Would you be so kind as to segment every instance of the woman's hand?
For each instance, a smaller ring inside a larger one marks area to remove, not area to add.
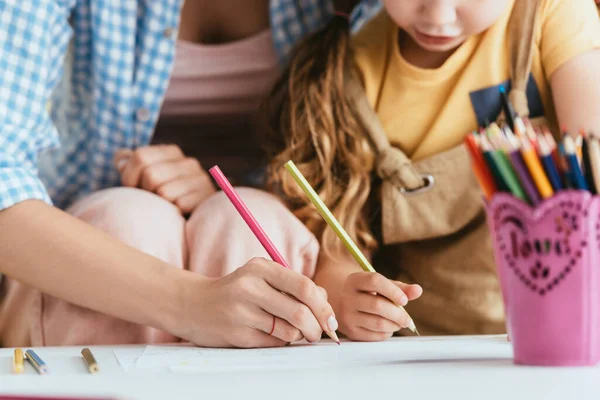
[[[197,159],[185,156],[179,147],[175,145],[153,145],[133,150],[120,150],[115,157],[115,162],[121,177],[121,181],[124,186],[140,188],[155,193],[176,205],[183,214],[189,214],[199,205],[216,191],[208,174],[202,167]]]
[[[183,331],[180,336],[202,346],[217,347],[239,347],[243,348],[283,346],[291,342],[304,338],[310,342],[318,341],[323,331],[329,332],[337,330],[337,322],[333,311],[322,290],[308,278],[271,261],[263,259],[254,259],[234,272],[221,278],[208,280],[204,277],[192,278],[183,294],[189,308],[183,310]]]
[[[422,295],[422,288],[418,285],[411,285],[396,281],[392,281],[377,273],[367,272],[361,272],[348,275],[343,288],[339,308],[340,330],[353,341],[381,341],[390,337],[397,331],[410,326],[410,318],[406,311],[397,305],[403,306]]]

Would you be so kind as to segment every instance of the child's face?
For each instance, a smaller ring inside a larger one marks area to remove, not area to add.
[[[433,52],[446,52],[459,46],[469,37],[480,33],[492,26],[500,17],[506,9],[510,0],[383,0],[386,10],[396,24],[410,35],[415,42],[425,50]]]

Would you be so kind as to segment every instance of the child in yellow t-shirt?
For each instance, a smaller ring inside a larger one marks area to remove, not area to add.
[[[373,214],[370,200],[378,201],[379,193],[372,196],[374,151],[352,105],[345,96],[345,76],[353,67],[358,70],[369,102],[377,114],[390,142],[414,160],[423,160],[459,145],[467,133],[497,118],[501,111],[500,86],[509,87],[510,54],[507,28],[515,0],[383,0],[384,10],[351,38],[347,17],[355,2],[336,1],[336,15],[326,27],[298,47],[267,108],[270,113],[271,135],[277,145],[269,177],[297,215],[321,241],[321,255],[315,282],[326,289],[340,323],[340,332],[355,340],[383,340],[408,324],[408,315],[382,297],[390,297],[390,283],[403,290],[409,300],[419,297],[422,288],[388,280],[374,274],[357,272],[357,267],[344,252],[338,240],[302,196],[281,165],[291,159],[298,165],[352,237],[372,257],[381,247],[372,228],[374,219],[382,217]],[[551,126],[565,125],[575,132],[582,127],[600,133],[600,23],[594,0],[540,0],[530,77],[526,92],[531,118],[544,117]]]

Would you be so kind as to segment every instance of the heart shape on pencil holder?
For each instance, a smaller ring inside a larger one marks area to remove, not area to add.
[[[588,245],[588,236],[586,230],[587,200],[583,195],[559,201],[553,199],[532,213],[523,212],[523,208],[510,203],[505,203],[496,208],[493,215],[496,241],[500,255],[508,266],[528,289],[541,296],[548,294],[560,285],[578,265],[581,258]]]
[[[578,262],[588,245],[584,219],[588,211],[583,208],[584,204],[569,199],[539,210],[533,215],[533,220],[522,213],[522,211],[508,204],[504,204],[496,209],[493,216],[498,247],[502,256],[509,267],[519,278],[519,280],[533,292],[541,296],[548,294],[560,285],[563,280],[567,279],[573,268],[577,268]],[[540,230],[536,229],[536,225],[544,227]]]
[[[487,214],[493,240],[494,252],[513,343],[515,362],[532,365],[584,365],[595,364],[600,358],[600,330],[600,273],[597,268],[600,243],[599,199],[584,191],[563,191],[548,199],[535,208],[505,193],[494,196],[487,208]],[[564,344],[572,335],[573,339],[569,344]]]

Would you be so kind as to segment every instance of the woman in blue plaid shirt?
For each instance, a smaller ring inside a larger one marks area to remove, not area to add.
[[[7,346],[160,342],[184,339],[203,346],[246,347],[279,346],[296,339],[318,340],[323,332],[335,331],[338,324],[322,290],[308,278],[314,271],[318,244],[304,226],[280,226],[278,214],[290,212],[272,197],[253,189],[240,190],[251,209],[269,217],[261,221],[295,272],[258,257],[267,256],[224,196],[217,193],[202,165],[219,163],[234,181],[248,185],[256,184],[254,172],[262,162],[252,137],[254,111],[295,41],[329,20],[333,7],[328,0],[227,0],[117,1],[40,0],[36,2],[0,1],[0,275],[0,344]],[[366,1],[354,13],[356,27],[377,6],[375,1]]]

